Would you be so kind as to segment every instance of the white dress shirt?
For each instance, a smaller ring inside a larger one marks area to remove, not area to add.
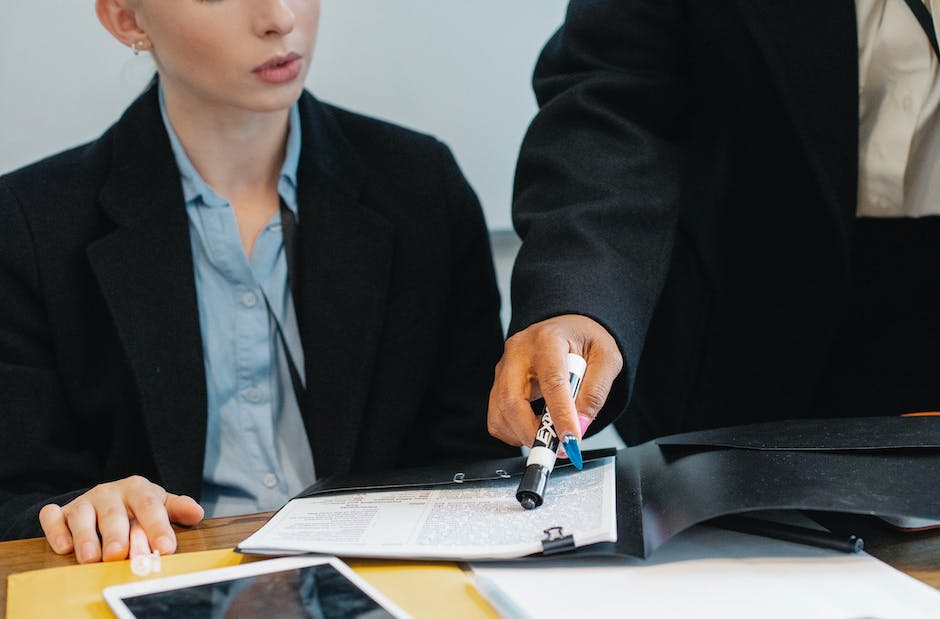
[[[905,0],[856,0],[859,54],[859,176],[857,217],[917,217],[940,214],[940,128],[937,115],[940,102],[940,65],[929,40]],[[940,12],[940,0],[923,0],[936,22]]]

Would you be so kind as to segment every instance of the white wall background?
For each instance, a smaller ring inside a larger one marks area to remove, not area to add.
[[[531,72],[541,47],[563,18],[566,0],[324,0],[319,43],[307,85],[323,100],[436,135],[450,146],[485,207],[491,230],[509,230],[512,176],[519,144],[536,107],[530,87]],[[0,40],[0,174],[93,137],[110,125],[147,82],[155,67],[147,54],[135,58],[100,27],[94,14],[94,0],[1,0],[4,27]]]

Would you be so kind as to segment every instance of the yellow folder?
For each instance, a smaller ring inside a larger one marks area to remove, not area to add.
[[[121,561],[44,569],[10,575],[8,579],[7,604],[7,619],[60,617],[81,618],[109,618],[113,616],[102,596],[102,590],[108,586],[141,580],[130,571],[129,561]],[[361,560],[350,560],[349,565],[365,579],[416,618],[445,616],[451,619],[482,617],[493,618],[497,616],[475,590],[469,579],[458,566],[447,563],[413,563]],[[256,559],[226,549],[181,554],[162,557],[162,571],[146,578],[154,578],[235,565]]]

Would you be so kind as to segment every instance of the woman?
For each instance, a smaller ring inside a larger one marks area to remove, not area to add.
[[[79,563],[126,558],[131,520],[139,521],[154,548],[165,554],[176,549],[171,522],[190,525],[210,516],[275,508],[319,476],[464,458],[507,455],[507,448],[485,435],[485,396],[501,343],[495,280],[480,206],[446,148],[431,138],[323,104],[302,89],[314,50],[319,14],[319,0],[96,0],[97,17],[116,39],[136,52],[152,53],[159,78],[100,139],[0,178],[0,283],[5,299],[0,312],[0,532],[4,539],[44,534],[56,553],[75,552]]]

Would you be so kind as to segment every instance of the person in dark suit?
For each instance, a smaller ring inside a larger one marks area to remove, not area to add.
[[[153,54],[159,77],[101,138],[0,178],[0,534],[5,539],[44,534],[56,553],[75,552],[79,563],[125,558],[132,519],[141,523],[153,548],[167,554],[176,548],[171,523],[195,524],[201,517],[276,508],[319,476],[518,453],[485,433],[485,397],[502,344],[498,293],[481,207],[446,146],[429,137],[322,103],[302,88],[314,49],[319,13],[318,0],[204,2],[195,0],[97,0],[98,18],[122,44]]]
[[[572,0],[564,24],[544,49],[533,80],[541,108],[525,139],[517,167],[513,222],[524,240],[513,271],[510,333],[490,397],[489,431],[511,444],[529,444],[537,427],[527,400],[542,393],[562,435],[603,427],[626,409],[615,425],[628,444],[679,431],[797,417],[887,415],[935,409],[940,401],[940,323],[934,315],[940,296],[940,177],[937,111],[940,96],[933,19],[922,2],[711,1],[699,0]],[[576,403],[569,398],[563,359],[568,350],[585,355],[589,365]]]

